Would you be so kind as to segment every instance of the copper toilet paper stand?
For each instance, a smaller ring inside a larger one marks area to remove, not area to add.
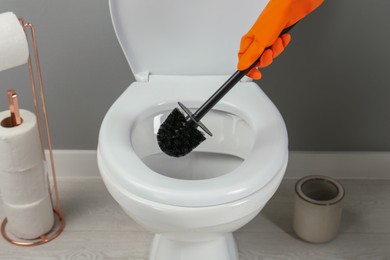
[[[51,171],[54,194],[55,199],[53,201],[53,193],[50,184],[49,186],[49,192],[54,214],[58,217],[52,229],[48,232],[33,240],[22,240],[15,238],[11,238],[7,233],[6,227],[7,223],[7,218],[4,219],[1,225],[1,235],[10,243],[21,246],[34,246],[46,243],[54,239],[60,235],[64,229],[65,225],[65,219],[61,210],[58,189],[53,155],[52,146],[47,114],[46,103],[43,86],[36,38],[34,26],[30,23],[25,23],[24,18],[18,18],[26,35],[30,32],[32,44],[32,48],[34,52],[35,68],[36,75],[34,77],[34,72],[33,63],[30,54],[28,59],[29,73],[31,84],[36,117],[43,157],[46,163],[47,161],[45,150],[45,142],[40,115],[43,117],[50,160]],[[11,119],[16,120],[12,123],[18,122],[21,123],[20,118],[18,118],[18,106],[15,92],[12,90],[8,90],[8,98],[10,103]],[[41,105],[39,107],[39,104],[35,78],[37,78],[39,86],[39,92]]]

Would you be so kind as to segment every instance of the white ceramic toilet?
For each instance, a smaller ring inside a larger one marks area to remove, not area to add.
[[[191,109],[197,109],[235,71],[240,38],[249,28],[266,4],[264,0],[231,1],[219,0],[148,0],[111,0],[110,5],[111,15],[116,33],[136,80],[115,102],[106,114],[100,129],[98,152],[98,163],[102,178],[109,191],[127,214],[141,225],[155,234],[150,253],[150,260],[238,260],[238,254],[232,233],[247,223],[257,215],[277,189],[284,175],[288,158],[288,144],[286,128],[281,115],[257,84],[248,80],[238,83],[201,121],[214,133],[187,156],[178,158],[170,157],[161,152],[157,143],[156,134],[160,125],[180,100]]]

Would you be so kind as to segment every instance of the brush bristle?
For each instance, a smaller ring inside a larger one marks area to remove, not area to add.
[[[189,153],[194,149],[202,142],[206,139],[202,133],[193,126],[189,125],[185,117],[179,110],[180,109],[175,108],[169,115],[165,121],[161,125],[157,134],[157,139],[161,150],[165,153],[170,156],[176,157],[180,157],[185,155]]]

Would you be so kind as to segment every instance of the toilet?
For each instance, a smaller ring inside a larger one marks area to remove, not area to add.
[[[100,129],[98,147],[98,165],[103,180],[109,192],[127,214],[139,224],[155,234],[150,249],[149,260],[239,260],[233,232],[245,225],[258,214],[276,191],[284,175],[288,159],[288,141],[286,127],[278,110],[257,84],[248,79],[243,79],[201,120],[213,134],[186,156],[178,158],[168,156],[161,151],[157,143],[156,134],[161,124],[180,101],[194,111],[217,90],[222,83],[235,71],[240,38],[250,27],[266,4],[266,0],[247,0],[243,6],[242,1],[207,0],[110,0],[109,4],[115,32],[136,80],[116,100],[105,116]]]

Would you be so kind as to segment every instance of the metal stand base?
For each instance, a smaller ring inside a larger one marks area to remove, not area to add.
[[[6,225],[8,221],[6,217],[1,224],[1,233],[5,240],[15,245],[24,246],[34,246],[43,244],[48,242],[56,238],[64,230],[65,224],[65,220],[62,214],[57,211],[58,210],[53,209],[53,211],[57,217],[57,220],[54,225],[52,229],[48,233],[44,234],[42,234],[39,238],[32,240],[25,240],[18,238],[11,238],[7,233],[6,229]]]

